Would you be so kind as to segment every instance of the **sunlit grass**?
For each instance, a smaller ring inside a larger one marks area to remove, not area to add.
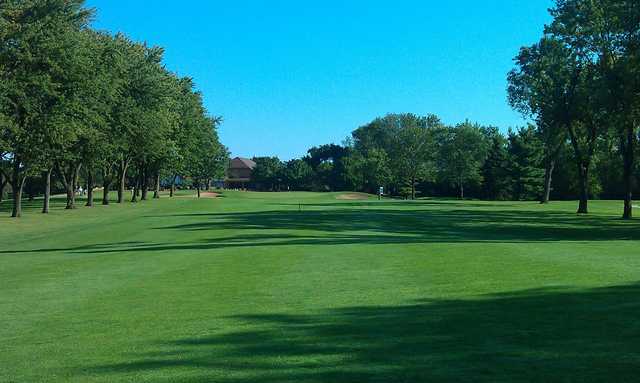
[[[57,199],[49,216],[39,214],[39,200],[27,204],[23,219],[10,220],[6,200],[0,207],[0,381],[103,382],[255,382],[580,381],[635,381],[640,363],[640,223],[620,221],[621,202],[593,201],[591,216],[575,216],[576,202],[555,202],[545,207],[533,202],[489,202],[422,199],[418,201],[341,200],[338,193],[259,193],[227,192],[215,199],[169,198],[65,211],[63,201]]]

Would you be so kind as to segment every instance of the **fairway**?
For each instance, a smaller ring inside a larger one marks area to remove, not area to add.
[[[0,382],[360,382],[416,382],[420,381],[529,382],[637,381],[640,361],[640,221],[620,221],[621,202],[592,201],[590,216],[576,216],[576,202],[554,202],[545,206],[532,202],[488,202],[427,199],[411,201],[344,198],[343,193],[277,193],[225,192],[216,198],[172,198],[64,211],[64,199],[54,199],[50,216],[39,215],[39,201],[27,203],[22,220],[8,219],[9,203],[0,203]]]

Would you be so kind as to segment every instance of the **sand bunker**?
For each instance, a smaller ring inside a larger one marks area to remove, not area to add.
[[[201,198],[217,198],[219,195],[219,193],[211,192],[201,192]],[[197,198],[197,195],[196,196]]]
[[[336,199],[341,200],[365,200],[369,198],[370,197],[366,194],[358,193],[348,193],[344,194],[341,194],[337,196],[336,195]]]
[[[211,192],[201,192],[200,194],[200,198],[216,198],[220,195],[219,193]],[[193,194],[183,195],[178,195],[175,197],[180,198],[198,198],[197,193],[194,192]]]

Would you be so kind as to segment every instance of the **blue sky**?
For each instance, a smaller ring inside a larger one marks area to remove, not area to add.
[[[179,74],[194,78],[210,113],[225,118],[220,130],[221,138],[235,156],[274,155],[286,160],[303,155],[309,147],[325,143],[340,143],[354,129],[378,116],[393,112],[434,113],[450,124],[468,119],[503,129],[523,124],[523,119],[510,109],[506,101],[506,75],[520,46],[533,43],[541,36],[544,24],[550,21],[547,10],[552,4],[551,0],[310,1],[124,0],[88,0],[87,5],[97,8],[95,28],[123,32],[135,39],[166,48],[166,66]]]

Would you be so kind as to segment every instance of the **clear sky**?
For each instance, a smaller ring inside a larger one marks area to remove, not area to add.
[[[309,147],[326,143],[340,143],[354,129],[378,116],[393,112],[435,113],[450,125],[468,119],[503,129],[523,124],[523,119],[509,108],[506,99],[506,75],[520,46],[533,43],[541,36],[544,24],[550,21],[547,10],[552,4],[552,0],[520,0],[324,1],[160,0],[88,0],[87,5],[97,8],[95,28],[123,32],[135,39],[166,48],[166,66],[171,70],[194,78],[210,113],[225,118],[220,130],[221,140],[235,156],[276,155],[285,160],[303,155]]]

